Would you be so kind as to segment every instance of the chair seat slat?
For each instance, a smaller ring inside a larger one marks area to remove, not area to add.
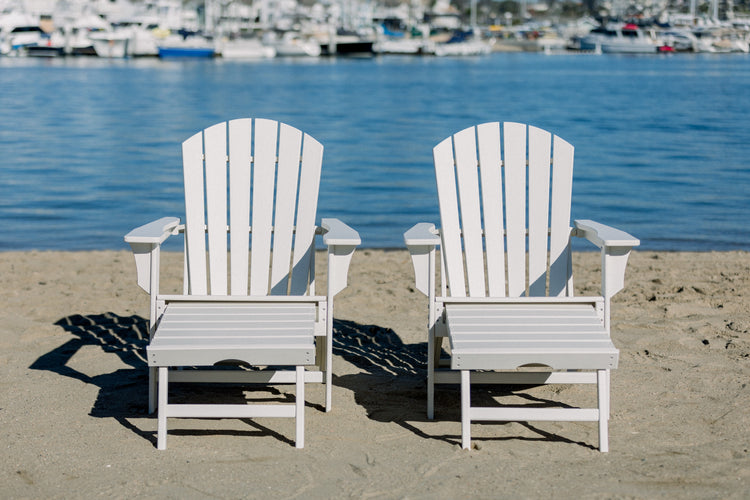
[[[586,342],[595,341],[597,342],[602,341],[610,344],[609,338],[597,331],[593,330],[587,333],[580,329],[565,331],[560,330],[552,332],[547,329],[539,329],[536,331],[521,331],[509,328],[509,329],[483,333],[474,331],[463,333],[459,330],[454,332],[455,345],[462,345],[467,346],[473,343],[484,345],[487,343],[508,343],[511,347],[526,344],[561,341],[565,342],[576,341]],[[519,335],[522,335],[523,341],[519,341]]]

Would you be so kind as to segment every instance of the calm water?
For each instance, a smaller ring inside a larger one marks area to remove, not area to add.
[[[461,59],[391,57],[368,59],[275,60],[258,62],[67,59],[54,61],[0,58],[0,249],[124,249],[122,236],[133,227],[162,216],[183,214],[180,143],[194,132],[219,121],[246,116],[275,118],[309,132],[326,146],[318,216],[338,216],[360,231],[365,247],[401,247],[403,231],[418,221],[438,221],[430,148],[445,137],[465,127],[485,121],[521,121],[558,133],[576,146],[573,218],[590,218],[625,229],[642,240],[642,248],[675,250],[750,249],[750,56],[683,55],[651,57],[519,54],[496,54],[488,57]]]

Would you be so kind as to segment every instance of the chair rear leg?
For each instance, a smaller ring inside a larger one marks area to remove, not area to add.
[[[470,433],[471,419],[470,390],[470,370],[461,370],[461,413],[462,435],[462,449],[470,449],[471,443]]]
[[[609,408],[609,370],[597,370],[597,377],[598,404],[599,414],[599,447],[601,452],[608,452],[608,430]]]
[[[158,399],[157,418],[158,422],[157,431],[157,449],[162,450],[166,450],[167,428],[167,415],[168,383],[168,367],[158,367]]]
[[[305,370],[304,366],[296,366],[296,399],[295,404],[296,408],[295,415],[296,431],[295,444],[296,448],[304,448],[304,424],[305,402]]]

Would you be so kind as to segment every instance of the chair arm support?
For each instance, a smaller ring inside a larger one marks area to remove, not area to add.
[[[624,274],[631,248],[639,245],[640,241],[627,233],[611,227],[589,220],[575,220],[575,235],[585,238],[601,249],[602,281],[602,294],[607,301],[624,287]]]
[[[430,296],[431,291],[431,286],[434,270],[434,253],[436,248],[440,243],[440,237],[434,225],[429,223],[418,223],[407,231],[404,235],[404,241],[410,253],[415,274],[415,284],[417,289],[425,295]]]
[[[139,227],[129,232],[124,238],[126,242],[130,244],[136,262],[137,278],[138,285],[149,294],[158,292],[158,259],[160,246],[177,228],[179,224],[179,219],[175,217],[165,217]]]
[[[338,219],[332,218],[327,218],[321,220],[321,226],[323,230],[323,239],[324,243],[328,248],[328,295],[331,299],[347,286],[348,271],[352,256],[357,246],[361,244],[361,240],[358,232]],[[332,307],[330,303],[328,307]]]

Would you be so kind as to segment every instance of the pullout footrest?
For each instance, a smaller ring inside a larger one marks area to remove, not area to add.
[[[619,352],[613,344],[605,328],[601,317],[594,304],[581,303],[471,304],[446,304],[446,316],[452,352],[451,368],[455,370],[491,370],[512,369],[527,365],[544,365],[556,369],[613,369],[617,367]]]
[[[290,366],[311,365],[315,363],[314,331],[316,316],[315,303],[258,303],[224,302],[180,302],[168,303],[158,323],[155,334],[147,348],[149,366],[211,366],[220,361],[231,360],[241,361],[254,365],[271,365]]]

